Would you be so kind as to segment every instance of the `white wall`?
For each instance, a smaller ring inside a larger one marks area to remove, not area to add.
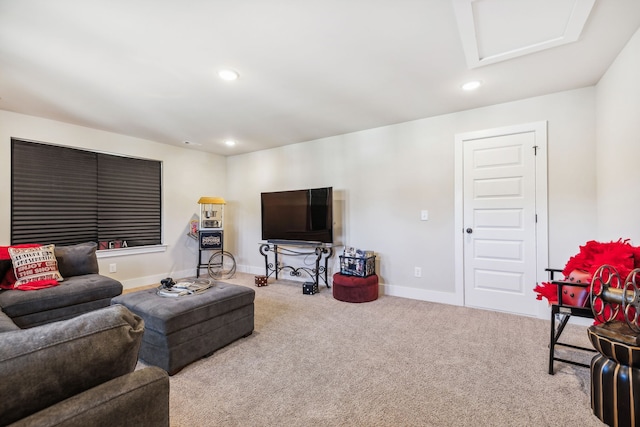
[[[598,84],[596,92],[597,106],[597,159],[598,183],[597,190],[598,238],[603,241],[616,240],[620,238],[629,238],[634,245],[640,245],[640,86],[637,81],[640,74],[640,29],[631,39]]]
[[[9,244],[10,193],[10,137],[16,137],[161,160],[164,164],[165,253],[101,259],[101,272],[108,272],[108,263],[117,262],[119,272],[111,275],[129,286],[147,284],[175,272],[194,272],[197,244],[185,237],[188,221],[198,210],[197,200],[202,194],[226,197],[225,247],[236,255],[240,271],[264,272],[264,261],[257,249],[260,241],[260,192],[333,185],[343,223],[342,242],[377,252],[382,284],[408,296],[429,299],[438,293],[453,293],[454,135],[458,133],[546,120],[548,124],[549,222],[549,266],[562,267],[582,243],[592,239],[609,240],[625,237],[640,245],[640,225],[636,219],[640,204],[640,170],[637,166],[640,150],[640,88],[634,80],[640,73],[640,37],[637,32],[597,86],[575,90],[348,134],[227,158],[91,129],[0,111],[0,179],[6,184],[0,185],[0,244]],[[419,221],[419,210],[429,209],[430,221]],[[413,278],[413,266],[423,267],[423,278]]]
[[[0,111],[0,182],[4,183],[0,187],[0,245],[10,244],[10,141],[11,137],[151,159],[163,161],[163,212],[164,220],[163,235],[166,251],[160,253],[128,255],[99,259],[100,272],[121,281],[127,288],[152,284],[167,276],[182,277],[195,274],[195,267],[197,263],[197,242],[186,235],[190,219],[199,212],[197,201],[202,195],[226,197],[226,161],[224,157],[192,150],[82,127],[4,111]],[[117,273],[108,273],[110,263],[116,263]]]
[[[326,186],[332,186],[343,210],[343,243],[375,251],[378,256],[380,281],[395,294],[424,299],[439,300],[439,293],[454,293],[454,138],[456,133],[548,120],[550,266],[563,266],[579,245],[596,236],[595,125],[595,88],[592,87],[352,133],[228,158],[227,167],[228,196],[235,208],[231,216],[236,239],[227,247],[234,252],[241,269],[257,273],[264,271],[264,260],[257,250],[260,239],[260,192]],[[429,221],[419,221],[421,209],[429,210]],[[415,266],[422,267],[423,274],[420,279],[413,276]]]

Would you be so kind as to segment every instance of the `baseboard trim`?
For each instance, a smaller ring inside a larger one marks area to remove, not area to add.
[[[460,299],[455,293],[420,289],[402,286],[385,284],[380,284],[379,291],[380,295],[394,296],[411,299],[461,306]],[[237,271],[252,274],[264,274],[264,268],[244,265],[237,265]],[[289,280],[303,280],[299,278],[289,277],[281,275],[279,278]],[[330,279],[333,273],[330,271],[328,275]]]

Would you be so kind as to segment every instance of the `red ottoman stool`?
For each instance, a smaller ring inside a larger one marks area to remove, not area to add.
[[[366,277],[360,277],[340,274],[336,272],[333,276],[333,297],[338,300],[347,302],[358,303],[372,301],[378,299],[378,276],[374,274]]]

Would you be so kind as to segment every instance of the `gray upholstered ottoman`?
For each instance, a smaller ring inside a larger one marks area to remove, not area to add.
[[[172,376],[185,366],[240,338],[250,335],[254,328],[254,306],[255,292],[252,288],[222,283],[216,283],[213,287],[202,293],[193,295],[177,297],[161,297],[156,294],[156,288],[121,295],[112,299],[111,304],[122,304],[141,317],[146,322],[139,357],[145,362],[163,368]]]

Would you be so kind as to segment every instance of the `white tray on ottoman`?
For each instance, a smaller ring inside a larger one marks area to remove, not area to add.
[[[240,338],[248,336],[254,331],[254,306],[255,292],[252,288],[218,282],[212,287],[201,293],[177,297],[164,297],[157,295],[157,289],[150,289],[124,294],[112,299],[111,304],[122,304],[144,320],[145,326],[139,357],[146,363],[160,367],[173,375],[190,363],[206,356]]]

